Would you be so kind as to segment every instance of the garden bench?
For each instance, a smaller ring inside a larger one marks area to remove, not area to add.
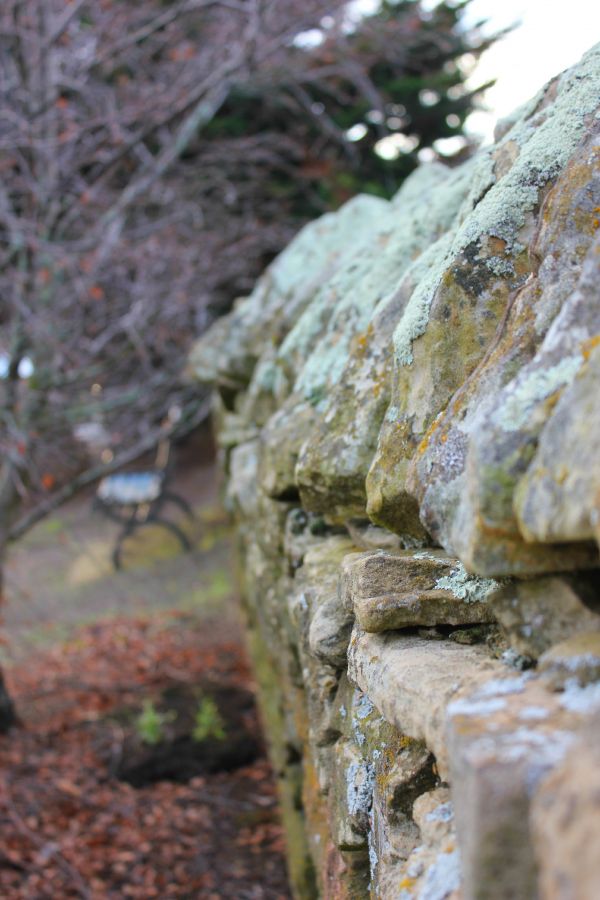
[[[190,540],[179,526],[163,516],[163,509],[169,502],[181,508],[188,517],[193,520],[194,516],[192,509],[185,499],[168,488],[169,463],[171,446],[168,440],[159,441],[154,467],[147,470],[124,472],[108,475],[99,482],[96,493],[94,506],[111,520],[121,524],[122,528],[118,535],[112,555],[113,567],[119,571],[122,567],[122,550],[124,541],[139,528],[148,524],[160,525],[176,536],[186,552],[192,548]]]

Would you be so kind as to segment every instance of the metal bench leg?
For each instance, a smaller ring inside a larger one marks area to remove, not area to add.
[[[179,495],[171,491],[164,491],[161,496],[161,501],[170,501],[183,510],[190,520],[195,520],[195,515],[190,505]]]
[[[191,550],[192,546],[189,540],[183,531],[175,524],[165,519],[157,517],[153,517],[147,520],[147,523],[157,524],[172,532],[177,537],[186,553]]]
[[[135,521],[130,521],[124,527],[118,537],[112,554],[112,559],[113,565],[116,571],[120,571],[122,568],[122,547],[124,540],[134,532],[136,525]]]

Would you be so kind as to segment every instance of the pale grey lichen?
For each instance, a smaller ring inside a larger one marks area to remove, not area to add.
[[[438,822],[450,822],[454,817],[453,808],[451,802],[447,801],[436,807],[425,817],[427,821]]]
[[[528,706],[519,711],[518,715],[521,720],[536,720],[540,721],[547,718],[549,714],[549,712],[547,708],[535,706]]]
[[[531,794],[542,779],[556,766],[560,764],[575,742],[575,735],[571,732],[556,730],[551,732],[541,731],[521,727],[498,737],[495,749],[497,758],[502,762],[511,764],[516,763],[525,763],[524,778],[527,791]]]
[[[514,122],[510,131],[492,148],[484,148],[476,158],[472,187],[463,205],[464,221],[449,246],[440,242],[438,263],[415,289],[394,334],[395,359],[398,366],[407,366],[413,362],[412,343],[426,331],[433,298],[452,260],[456,260],[470,246],[480,246],[486,236],[503,240],[508,255],[506,261],[494,255],[482,260],[491,273],[503,277],[512,277],[512,263],[510,257],[521,253],[524,248],[519,236],[527,221],[527,216],[539,202],[541,191],[565,166],[584,133],[586,117],[593,114],[600,103],[600,44],[588,52],[576,68],[568,70],[557,81],[556,98],[550,106],[537,115],[531,115],[531,106],[522,110],[523,118]],[[498,178],[494,174],[494,156],[510,141],[518,143],[520,151],[507,173]]]
[[[413,360],[412,347],[413,341],[424,333],[428,325],[431,304],[451,259],[452,239],[453,235],[449,232],[440,238],[429,251],[432,262],[427,272],[421,279],[413,292],[401,318],[394,332],[393,338],[395,361],[398,366],[406,366],[411,364]]]
[[[378,863],[379,862],[377,852],[375,847],[373,826],[368,832],[368,850],[371,880],[372,884],[375,876]],[[371,824],[372,822],[372,816],[371,818]]]
[[[584,668],[589,667],[596,667],[600,666],[600,655],[590,652],[583,653],[570,656],[564,655],[562,656],[558,655],[552,658],[552,662],[569,671],[575,673]]]
[[[492,698],[486,699],[462,698],[449,703],[447,710],[449,716],[459,715],[474,716],[487,716],[506,708],[506,701],[500,698]]]
[[[463,565],[459,561],[449,574],[438,579],[435,583],[435,588],[449,591],[457,598],[467,603],[479,602],[485,603],[493,591],[497,589],[499,582],[495,579],[485,578],[473,575],[467,572]]]
[[[600,683],[596,683],[581,687],[576,679],[571,679],[565,684],[565,688],[559,702],[561,706],[565,709],[575,713],[590,713],[600,708]]]
[[[372,713],[375,708],[374,705],[370,699],[366,694],[362,693],[356,703],[355,709],[357,718],[362,720],[368,717]]]
[[[432,865],[428,868],[418,894],[418,900],[444,900],[453,892],[459,890],[461,882],[460,856],[458,849],[449,853],[443,852],[438,854]]]
[[[346,797],[347,807],[350,815],[368,815],[371,806],[375,777],[375,770],[371,764],[364,762],[352,762],[348,767],[346,775]]]
[[[561,388],[572,382],[584,361],[581,353],[564,358],[549,368],[539,368],[531,369],[518,376],[513,383],[505,391],[505,398],[493,417],[500,427],[507,432],[519,430],[527,425],[535,406]]]
[[[532,673],[523,673],[522,675],[513,677],[493,679],[478,688],[474,696],[478,698],[483,698],[497,696],[505,696],[513,694],[519,694],[523,692],[526,685],[533,677]]]

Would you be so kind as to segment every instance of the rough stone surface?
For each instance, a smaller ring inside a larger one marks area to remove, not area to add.
[[[594,900],[600,893],[600,824],[597,741],[600,710],[600,465],[600,46],[498,126],[496,142],[453,169],[437,163],[417,169],[391,202],[362,196],[305,228],[269,268],[252,293],[198,343],[189,365],[199,379],[215,381],[214,419],[228,507],[236,519],[241,597],[265,730],[279,786],[293,892],[298,900],[410,900]]]
[[[358,625],[367,632],[380,632],[419,626],[480,624],[495,621],[487,600],[497,587],[497,582],[468,575],[458,560],[436,551],[400,551],[394,554],[377,551],[347,557],[343,565],[340,586],[341,598],[347,609],[353,609]]]
[[[537,895],[538,869],[530,823],[531,805],[545,779],[573,753],[578,734],[585,726],[585,721],[600,705],[600,695],[593,689],[572,686],[562,695],[550,692],[543,679],[529,672],[517,676],[497,678],[484,682],[472,693],[450,704],[448,711],[448,736],[452,789],[458,838],[461,850],[464,896],[495,900],[526,900]]]
[[[599,883],[597,829],[600,812],[600,719],[596,716],[572,751],[542,785],[536,795],[532,805],[532,826],[535,855],[539,871],[539,890],[541,898],[587,900],[597,896]]]
[[[536,453],[527,471],[517,486],[515,508],[520,528],[526,539],[547,542],[591,539],[595,537],[594,525],[600,505],[600,477],[593,448],[600,446],[600,348],[592,345],[599,335],[594,335],[588,346],[583,348],[585,363],[575,380],[566,388],[549,420],[541,432]],[[590,295],[590,302],[598,303],[597,290],[600,279],[600,241],[596,240],[591,251],[590,258],[580,289]]]
[[[523,574],[598,565],[594,548],[586,543],[565,545],[548,534],[541,544],[531,530],[521,534],[513,506],[518,485],[531,463],[536,441],[561,396],[586,368],[586,349],[600,331],[600,308],[592,295],[579,287],[584,258],[597,259],[594,210],[600,205],[600,139],[594,131],[581,145],[545,197],[543,211],[532,239],[527,260],[536,262],[525,283],[513,287],[500,311],[505,317],[486,343],[474,371],[458,389],[445,411],[435,421],[430,417],[431,432],[424,437],[410,469],[409,488],[420,502],[422,520],[441,543],[474,570],[486,575]],[[571,531],[566,539],[572,542],[577,536]]]
[[[439,772],[442,778],[447,778],[449,768],[445,729],[447,705],[462,691],[474,686],[477,681],[488,673],[501,673],[502,666],[490,658],[489,653],[482,647],[466,647],[445,641],[428,640],[420,637],[405,637],[388,634],[368,634],[356,630],[352,636],[349,652],[349,676],[372,701],[383,716],[403,733],[417,740],[423,740],[435,755]]]
[[[511,646],[521,654],[536,659],[554,644],[579,632],[600,630],[600,577],[598,572],[575,575],[549,576],[522,581],[513,581],[500,587],[491,596],[490,604],[496,617],[504,629]]]
[[[580,632],[553,646],[542,655],[539,662],[539,669],[549,683],[556,689],[564,689],[574,682],[582,687],[600,680],[600,631],[594,632]]]

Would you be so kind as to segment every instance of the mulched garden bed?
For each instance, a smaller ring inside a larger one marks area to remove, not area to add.
[[[170,614],[148,620],[112,620],[83,629],[68,643],[10,670],[7,678],[24,725],[0,739],[0,896],[6,900],[53,900],[76,897],[94,900],[196,898],[231,898],[237,900],[287,900],[290,896],[285,873],[282,832],[278,819],[273,774],[264,753],[247,663],[239,643],[219,638],[219,628],[187,616]]]

